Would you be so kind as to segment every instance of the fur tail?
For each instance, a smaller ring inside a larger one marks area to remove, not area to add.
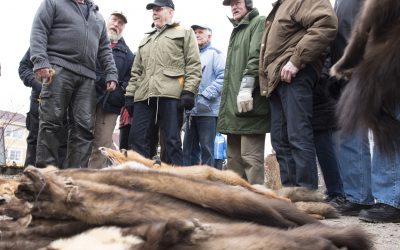
[[[400,150],[400,122],[399,118],[400,106],[400,51],[398,47],[400,43],[400,39],[397,35],[392,41],[379,43],[372,49],[367,52],[362,62],[355,70],[350,81],[345,88],[338,103],[337,110],[337,114],[341,130],[345,133],[353,133],[357,131],[364,133],[371,129],[374,136],[375,143],[381,152],[388,155],[394,154]],[[392,51],[389,53],[382,53],[382,51]],[[400,27],[397,31],[400,32]]]
[[[287,231],[291,234],[297,235],[303,237],[311,237],[318,236],[330,240],[333,244],[339,248],[344,248],[350,250],[368,250],[373,249],[373,244],[371,240],[369,235],[359,228],[353,227],[340,228],[327,226],[322,224],[320,225],[306,225]]]

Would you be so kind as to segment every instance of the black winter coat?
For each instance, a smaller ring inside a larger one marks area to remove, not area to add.
[[[33,70],[33,64],[30,59],[30,52],[29,47],[28,49],[24,56],[21,60],[19,66],[18,71],[20,79],[23,81],[24,85],[28,87],[32,87],[31,96],[31,101],[38,101],[41,89],[41,83],[38,82],[35,78]]]
[[[96,72],[96,87],[97,103],[100,103],[105,111],[111,112],[119,114],[122,107],[124,106],[125,98],[124,96],[126,87],[130,78],[131,70],[132,65],[134,60],[134,55],[125,42],[122,37],[118,42],[116,46],[112,50],[113,56],[118,72],[118,83],[115,91],[111,92],[106,92],[106,84],[105,80],[106,74],[101,68],[99,62],[96,63],[97,67]]]
[[[336,128],[335,106],[336,102],[339,98],[342,91],[347,82],[343,80],[338,80],[329,77],[329,68],[336,63],[342,56],[346,47],[351,34],[352,29],[355,19],[356,19],[360,9],[362,0],[335,0],[335,9],[338,19],[338,34],[328,50],[328,55],[321,74],[321,79],[314,89],[313,98],[314,103],[313,108],[313,115],[312,122],[314,130],[323,130],[332,128]]]

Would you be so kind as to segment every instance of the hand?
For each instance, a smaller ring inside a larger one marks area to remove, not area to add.
[[[254,77],[248,76],[244,76],[241,82],[241,84],[237,98],[237,102],[238,112],[240,113],[249,112],[249,111],[253,110],[253,100],[252,93],[254,89],[255,79]]]
[[[134,105],[134,96],[125,96],[125,106],[130,117],[134,116],[133,115]]]
[[[106,87],[107,85],[106,91],[111,92],[115,91],[116,87],[116,84],[118,84],[114,81],[110,81],[105,84],[107,84]]]
[[[53,75],[54,75],[55,71],[53,69],[49,68],[43,68],[35,71],[35,79],[41,83],[43,84],[46,83],[51,83]]]
[[[291,83],[292,79],[295,77],[299,70],[296,66],[289,61],[288,61],[284,67],[282,68],[281,75],[281,81],[288,82],[286,83]]]
[[[191,110],[194,106],[194,93],[191,92],[186,90],[182,90],[180,98],[181,100],[181,107],[182,107],[187,110]]]

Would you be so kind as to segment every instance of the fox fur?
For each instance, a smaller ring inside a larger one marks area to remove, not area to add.
[[[83,232],[85,228],[107,225],[121,227],[121,229],[112,229],[115,240],[124,242],[130,246],[124,249],[142,249],[146,250],[167,249],[280,249],[337,249],[341,248],[354,249],[371,249],[371,242],[363,231],[353,227],[343,228],[327,226],[298,210],[288,202],[266,197],[238,186],[232,186],[222,183],[191,179],[169,173],[154,171],[130,170],[116,170],[104,171],[85,169],[73,169],[54,171],[49,171],[28,167],[16,193],[17,197],[32,202],[37,214],[45,214],[49,217],[58,217],[61,213],[70,218],[71,222],[65,222],[49,227],[32,229],[28,228],[19,232],[5,232],[0,243],[0,249],[65,249],[72,244],[50,243],[57,235],[72,236],[71,227],[78,233]],[[17,236],[32,235],[38,236],[29,242]],[[137,241],[122,239],[127,236],[138,237],[142,240]]]
[[[129,167],[129,165],[125,165],[124,163],[132,161],[140,163],[149,168],[164,172],[176,174],[196,179],[201,179],[213,181],[219,181],[229,185],[237,186],[241,186],[253,192],[264,195],[267,197],[289,201],[288,199],[276,195],[273,191],[266,189],[261,189],[250,184],[233,171],[227,170],[221,170],[204,165],[198,165],[186,167],[173,166],[162,162],[158,162],[155,160],[151,160],[144,157],[138,153],[132,150],[119,151],[104,147],[100,147],[99,149],[113,164],[120,164],[119,168]]]
[[[351,37],[342,57],[331,69],[331,74],[337,78],[346,78],[350,79],[342,94],[338,104],[337,113],[341,130],[348,133],[360,130],[365,133],[368,129],[372,130],[376,144],[381,152],[388,154],[397,153],[400,149],[400,123],[399,118],[400,104],[400,0],[365,0],[360,14],[354,25]]]
[[[338,215],[335,208],[328,204],[323,202],[323,198],[321,194],[315,191],[300,187],[286,188],[282,188],[279,190],[271,190],[262,185],[251,185],[233,171],[225,170],[222,171],[205,165],[199,165],[187,167],[177,167],[145,158],[133,150],[125,151],[127,150],[119,151],[108,148],[102,147],[98,149],[109,159],[115,164],[119,164],[110,169],[127,169],[131,168],[138,169],[143,169],[143,166],[153,170],[181,175],[187,177],[195,179],[214,181],[221,182],[230,185],[243,187],[255,193],[264,195],[269,198],[271,198],[294,202],[303,201],[303,203],[296,205],[299,209],[308,213],[317,219],[332,218],[338,217]],[[313,201],[313,203],[304,203],[304,201]]]

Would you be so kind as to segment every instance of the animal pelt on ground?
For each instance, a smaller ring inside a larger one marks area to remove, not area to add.
[[[382,153],[391,154],[400,151],[400,122],[396,117],[400,110],[400,0],[365,0],[360,15],[356,21],[348,44],[341,59],[331,68],[331,74],[337,78],[350,78],[349,82],[345,88],[338,103],[337,112],[340,127],[342,131],[349,133],[359,130],[365,133],[368,129],[372,130],[376,144]]]
[[[227,170],[220,170],[209,166],[203,165],[186,166],[184,167],[170,165],[163,162],[158,162],[155,160],[148,159],[133,150],[125,150],[121,151],[110,149],[111,148],[100,147],[99,150],[104,155],[114,164],[118,165],[118,168],[130,168],[130,165],[125,163],[132,161],[140,163],[149,168],[164,172],[176,174],[196,179],[200,179],[214,181],[219,181],[229,185],[237,186],[241,186],[249,190],[259,194],[265,195],[266,197],[279,199],[289,201],[288,199],[278,196],[273,192],[267,189],[261,189],[250,184],[233,171]]]
[[[49,171],[29,167],[24,170],[24,176],[16,194],[19,198],[32,202],[34,206],[33,211],[36,216],[45,214],[47,218],[57,217],[62,213],[72,221],[41,228],[37,225],[34,232],[29,228],[16,232],[6,232],[2,234],[1,249],[69,249],[55,243],[46,248],[55,238],[56,232],[64,237],[72,236],[71,231],[72,226],[78,234],[91,227],[102,226],[121,226],[120,234],[124,236],[130,235],[142,239],[129,244],[136,244],[123,249],[142,249],[146,250],[167,249],[309,249],[338,249],[344,247],[348,249],[372,249],[367,235],[355,228],[340,228],[326,226],[297,209],[288,202],[270,198],[252,192],[241,187],[235,187],[220,183],[187,178],[168,173],[153,171],[127,170],[116,170],[104,171],[85,169],[74,169]],[[28,231],[37,238],[28,237],[29,242],[16,236],[28,235]],[[49,232],[47,238],[42,235]]]
[[[119,164],[110,169],[142,169],[146,170],[146,168],[158,171],[176,174],[187,177],[200,180],[206,180],[223,183],[234,186],[240,186],[258,194],[262,194],[269,198],[280,199],[280,200],[296,202],[303,201],[295,206],[318,219],[333,218],[339,217],[335,208],[328,204],[323,202],[323,198],[322,195],[315,191],[300,187],[286,188],[282,188],[279,190],[271,190],[261,185],[251,185],[236,173],[228,170],[220,170],[204,165],[189,166],[185,167],[172,166],[162,162],[158,162],[155,160],[151,160],[144,157],[132,150],[126,151],[127,150],[119,151],[108,148],[102,147],[98,149],[109,159],[115,164]],[[279,171],[279,166],[275,170]],[[311,201],[313,203],[303,203]]]

